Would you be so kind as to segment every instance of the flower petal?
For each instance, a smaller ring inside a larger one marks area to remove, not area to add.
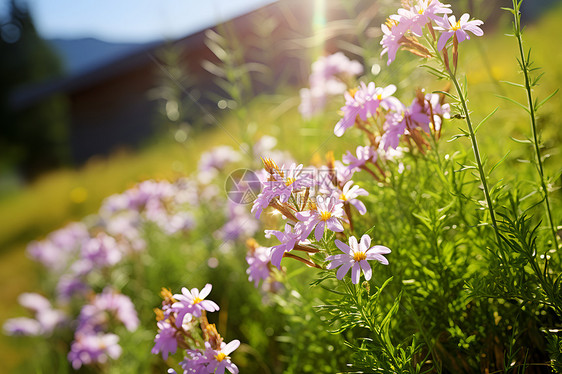
[[[325,228],[325,223],[323,222],[319,222],[321,223],[318,223],[314,231],[315,231],[315,237],[317,241],[321,241],[322,238],[324,234]]]
[[[209,295],[212,289],[212,285],[209,283],[208,282],[200,292],[199,294],[199,298],[204,299]]]
[[[344,228],[340,221],[336,218],[332,219],[329,219],[326,223],[326,227],[327,225],[328,229],[334,232],[343,232],[344,230]]]
[[[366,234],[362,236],[361,239],[360,247],[363,252],[365,252],[370,248],[371,240],[370,236]]]
[[[355,262],[353,265],[351,272],[352,282],[353,284],[357,284],[359,281],[360,277],[360,273],[361,269],[359,263],[360,262]]]
[[[341,241],[337,239],[335,241],[336,246],[343,252],[349,255],[352,255],[352,252],[349,246]]]
[[[365,260],[361,260],[359,263],[367,281],[371,279],[372,275],[372,271],[371,267],[367,261]]]
[[[352,236],[349,239],[349,245],[353,252],[357,251],[358,249],[358,242],[356,237]]]
[[[240,345],[240,341],[238,340],[234,340],[230,342],[223,348],[221,350],[224,354],[228,355],[238,348]]]
[[[336,274],[337,279],[342,280],[352,266],[352,263],[350,262],[346,263],[344,263],[339,269]]]

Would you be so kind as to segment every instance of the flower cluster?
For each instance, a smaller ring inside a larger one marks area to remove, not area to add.
[[[7,320],[4,327],[5,332],[10,335],[49,336],[58,327],[67,323],[68,319],[65,313],[61,310],[53,308],[52,304],[48,299],[41,295],[36,293],[21,293],[18,298],[19,303],[28,310],[33,313],[34,318],[20,317]]]
[[[334,126],[334,134],[339,137],[343,136],[350,128],[355,127],[364,132],[370,144],[358,146],[354,153],[348,151],[343,157],[343,163],[347,165],[337,176],[342,181],[349,181],[355,172],[363,169],[379,182],[384,181],[386,176],[382,163],[401,154],[404,148],[400,147],[400,143],[404,143],[410,149],[414,147],[423,153],[431,146],[427,138],[431,135],[436,141],[440,137],[443,119],[450,118],[450,105],[445,103],[443,95],[426,93],[418,89],[410,105],[405,104],[393,95],[398,91],[396,85],[378,86],[373,82],[361,82],[358,86],[351,88],[347,87],[341,91],[345,99],[345,104],[340,110],[342,117]],[[407,31],[410,25],[415,32],[421,30],[420,23],[439,18],[435,14],[451,12],[448,8],[437,1],[421,1],[410,10],[401,9],[398,15],[391,16],[393,30]],[[258,198],[258,204],[253,207],[258,216],[269,203],[272,195],[278,192],[282,203],[293,190],[301,187],[298,183],[294,187],[291,178],[302,184],[302,179],[306,180],[306,172],[300,177],[300,170],[289,170],[288,172],[296,173],[300,178],[289,176],[285,178],[286,188],[269,189]],[[382,42],[387,43],[390,27],[383,24],[384,37]],[[270,180],[279,181],[284,179],[276,172]],[[343,81],[339,81],[339,85],[344,85]],[[313,73],[311,80],[317,76]],[[411,22],[404,21],[408,17]],[[415,17],[412,11],[417,12]]]
[[[437,41],[436,51],[443,51],[446,60],[446,49],[448,42],[452,39],[454,57],[456,68],[457,49],[458,43],[471,38],[468,31],[477,36],[482,36],[483,32],[479,27],[483,22],[479,20],[470,20],[470,15],[465,13],[457,21],[455,16],[451,15],[452,11],[449,4],[444,4],[437,0],[416,0],[413,5],[406,4],[403,8],[398,9],[397,14],[389,16],[385,24],[381,25],[381,29],[384,35],[381,42],[383,49],[380,56],[387,54],[389,65],[393,62],[399,49],[403,48],[421,57],[432,57],[434,52],[430,51]],[[417,39],[424,36],[423,28],[428,30],[431,37],[428,42],[432,44],[429,48]]]
[[[216,373],[224,373],[226,369],[231,373],[238,373],[238,369],[229,356],[241,344],[237,339],[226,344],[218,333],[214,324],[209,324],[206,316],[206,312],[214,312],[219,310],[219,306],[215,302],[206,299],[212,289],[212,284],[208,284],[200,291],[196,288],[189,290],[184,287],[181,294],[172,294],[168,289],[163,289],[161,293],[163,300],[161,309],[156,309],[158,332],[154,340],[155,344],[152,350],[152,354],[161,354],[165,361],[170,354],[175,354],[178,348],[184,349],[186,354],[180,364],[184,374],[193,373],[207,374]],[[177,372],[171,368],[169,372]]]
[[[107,332],[110,322],[115,321],[122,323],[128,331],[135,331],[139,324],[139,320],[133,304],[128,297],[107,287],[101,294],[96,295],[91,298],[90,302],[82,307],[78,320],[78,324],[70,350],[68,354],[68,359],[71,363],[74,369],[78,369],[83,365],[89,365],[95,363],[105,363],[108,358],[117,359],[120,355],[122,350],[118,343],[120,338],[117,335]]]
[[[349,151],[343,156],[342,160],[347,166],[344,172],[344,178],[351,178],[355,172],[362,170],[366,171],[376,180],[380,182],[384,181],[386,174],[380,161],[387,161],[396,157],[405,149],[399,146],[402,141],[409,149],[416,148],[423,154],[430,145],[427,137],[432,136],[436,141],[440,137],[443,119],[450,118],[450,105],[443,102],[444,97],[437,94],[425,94],[422,90],[418,90],[414,99],[408,107],[392,95],[396,90],[395,86],[391,85],[384,88],[378,87],[372,82],[367,85],[363,84],[354,91],[346,92],[346,105],[342,107],[343,117],[335,126],[334,133],[338,136],[342,136],[348,129],[355,127],[365,133],[370,144],[357,147],[354,154]]]
[[[281,269],[281,261],[285,256],[304,263],[310,267],[323,268],[323,264],[315,261],[311,255],[326,251],[326,245],[336,234],[343,235],[346,227],[353,228],[353,210],[362,215],[368,213],[365,205],[358,197],[368,195],[367,191],[348,178],[338,179],[338,175],[346,174],[346,168],[342,163],[337,164],[330,153],[327,166],[319,168],[293,164],[287,169],[281,168],[271,159],[263,159],[268,178],[263,181],[262,191],[254,203],[252,210],[259,218],[265,210],[270,208],[279,213],[285,221],[283,230],[264,230],[267,238],[275,237],[280,243],[270,248],[263,247],[253,240],[248,242],[249,251],[247,256],[249,280],[257,287],[260,281],[271,279],[274,268]],[[358,279],[354,268],[352,281],[356,283]],[[296,255],[295,252],[305,253],[305,256]]]
[[[74,297],[84,297],[91,289],[88,278],[101,270],[115,267],[135,253],[144,250],[146,246],[142,231],[147,222],[154,224],[167,234],[189,231],[195,223],[191,213],[184,208],[187,202],[197,201],[194,187],[181,180],[176,183],[151,181],[141,183],[123,193],[108,197],[103,203],[95,220],[90,220],[88,225],[81,223],[73,223],[48,235],[46,239],[30,243],[27,250],[30,257],[41,263],[58,279],[57,294],[59,301],[65,302]]]
[[[194,228],[196,216],[203,207],[215,210],[226,207],[225,215],[217,215],[218,220],[224,220],[224,227],[216,227],[216,238],[226,242],[253,235],[257,229],[257,222],[244,206],[227,201],[215,183],[211,183],[228,164],[241,158],[241,154],[228,147],[218,147],[203,155],[199,164],[200,169],[197,177],[179,179],[174,182],[149,180],[140,183],[122,193],[113,195],[105,199],[97,214],[86,218],[83,222],[72,223],[51,233],[45,239],[29,243],[27,251],[29,256],[43,265],[52,281],[47,283],[56,285],[52,293],[55,297],[51,301],[40,295],[28,293],[20,295],[19,302],[33,313],[32,318],[22,317],[7,320],[4,326],[5,333],[10,335],[41,336],[56,339],[62,336],[73,336],[73,341],[65,342],[70,348],[67,357],[72,366],[77,369],[83,366],[102,364],[121,356],[120,338],[112,328],[121,323],[130,333],[137,329],[139,322],[134,305],[129,298],[115,289],[129,291],[116,281],[129,269],[131,262],[141,261],[147,248],[146,235],[147,230],[156,230],[168,235],[186,235]],[[189,300],[177,296],[178,304],[170,307],[175,314],[197,315],[197,309],[182,308],[182,303],[188,306]],[[275,139],[266,136],[256,143],[255,152],[274,152]],[[205,298],[206,287],[202,293],[193,297]],[[226,351],[218,345],[212,349]],[[209,304],[204,302],[195,304],[201,306]],[[164,320],[160,325],[166,327]],[[60,329],[63,333],[55,334]]]
[[[326,106],[327,97],[342,94],[347,88],[349,81],[353,78],[363,73],[363,67],[358,61],[350,60],[341,52],[336,53],[328,56],[322,57],[312,64],[312,72],[309,78],[310,88],[304,88],[300,90],[301,103],[299,107],[299,111],[303,117],[309,118],[318,113]]]

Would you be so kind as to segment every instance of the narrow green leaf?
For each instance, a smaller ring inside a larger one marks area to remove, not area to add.
[[[523,109],[528,113],[530,114],[530,112],[528,108],[524,105],[515,100],[505,96],[500,95],[496,95],[497,97],[513,103],[517,105]]]
[[[480,127],[481,126],[491,117],[496,113],[499,108],[500,107],[497,107],[489,114],[478,124],[474,130],[474,133],[476,133]]]
[[[478,169],[474,166],[466,166],[466,165],[459,169],[453,171],[458,172],[459,172],[467,170],[473,170]]]
[[[417,218],[430,230],[432,230],[431,220],[427,217],[425,217],[419,214],[413,212],[412,215]]]
[[[545,73],[543,71],[542,73],[535,77],[532,82],[531,85],[531,87],[534,87],[538,85],[538,83]],[[536,70],[538,70],[538,68],[533,68],[535,69],[529,69],[530,72]]]
[[[559,92],[559,89],[556,89],[556,90],[543,100],[535,106],[535,111],[539,111],[537,110],[544,105],[547,102],[554,96]]]
[[[517,139],[513,137],[510,137],[512,140],[518,143],[525,144],[532,144],[532,141],[528,139],[524,140]]]
[[[502,159],[500,160],[490,169],[489,174],[490,176],[496,168],[502,163],[506,160],[507,156],[512,152],[510,151],[509,151],[502,157]]]
[[[458,101],[458,98],[452,94],[448,92],[444,91],[434,91],[431,93],[437,93],[442,94],[456,101]]]
[[[508,81],[500,81],[500,83],[504,83],[512,86],[523,88],[525,88],[525,86],[521,84]]]

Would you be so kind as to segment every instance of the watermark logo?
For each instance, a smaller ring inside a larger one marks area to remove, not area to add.
[[[225,190],[229,199],[230,200],[235,203],[244,205],[253,203],[261,191],[261,183],[256,173],[248,169],[238,169],[231,173],[227,178],[225,184]]]

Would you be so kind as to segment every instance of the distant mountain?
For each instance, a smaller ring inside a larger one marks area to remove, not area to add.
[[[67,74],[72,75],[79,74],[99,67],[107,64],[114,60],[118,59],[154,43],[111,43],[93,38],[82,38],[80,39],[53,39],[47,40],[62,59]]]

